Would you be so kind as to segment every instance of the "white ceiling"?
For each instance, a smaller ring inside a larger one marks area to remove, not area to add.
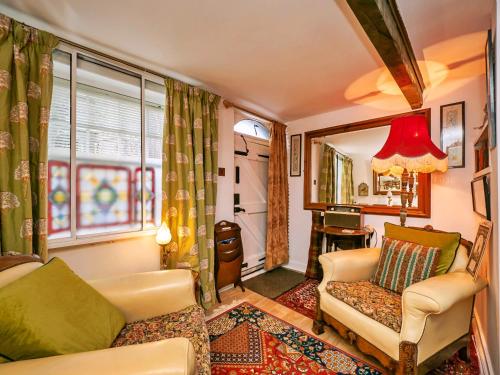
[[[204,86],[230,100],[284,121],[289,121],[351,105],[357,101],[346,93],[352,82],[382,67],[381,61],[343,0],[141,0],[2,0],[0,12],[87,46],[127,60],[154,70]],[[425,59],[429,48],[447,40],[488,29],[493,0],[397,0],[418,60]],[[461,60],[468,46],[449,53],[448,60],[454,62]]]

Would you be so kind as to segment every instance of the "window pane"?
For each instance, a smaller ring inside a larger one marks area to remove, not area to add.
[[[79,56],[77,63],[77,87],[76,91],[77,128],[76,141],[77,163],[77,235],[141,229],[141,202],[133,202],[141,190],[141,181],[136,171],[141,168],[141,107],[140,100],[141,82],[140,78],[93,60]]]
[[[146,191],[146,225],[153,224],[157,226],[161,225],[161,196],[162,186],[161,182],[162,174],[162,142],[164,113],[165,93],[165,86],[149,81],[145,81],[145,116],[146,138],[146,179],[145,183]]]
[[[269,140],[270,136],[269,129],[263,124],[255,120],[250,119],[246,119],[240,121],[234,125],[234,131],[242,134],[251,136],[262,139]]]
[[[71,104],[70,89],[71,63],[71,55],[56,49],[53,54],[54,67],[53,72],[53,91],[50,115],[48,137],[49,182],[48,187],[48,224],[49,239],[70,237],[70,168],[70,133],[71,129],[70,118],[70,108]],[[30,145],[31,148],[38,145]]]

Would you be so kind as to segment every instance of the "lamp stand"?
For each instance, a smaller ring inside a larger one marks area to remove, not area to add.
[[[400,220],[401,226],[405,226],[407,215],[407,204],[409,196],[407,188],[408,186],[409,178],[409,174],[406,168],[405,168],[402,175],[401,180],[401,190],[400,195],[401,199]]]
[[[168,259],[172,250],[171,242],[165,245],[160,245],[161,250],[160,255],[160,269],[164,270],[168,269]]]

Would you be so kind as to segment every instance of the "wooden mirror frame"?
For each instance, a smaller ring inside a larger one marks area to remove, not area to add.
[[[408,112],[364,121],[363,121],[331,127],[305,132],[304,163],[304,209],[309,210],[325,210],[327,204],[318,202],[316,203],[311,202],[311,147],[312,139],[332,135],[386,126],[395,118],[407,115],[416,114],[425,116],[428,125],[429,133],[431,135],[431,125],[430,127],[431,112],[430,108]],[[424,174],[420,173],[418,179],[418,188],[417,192],[418,206],[409,208],[407,216],[412,217],[431,218],[431,178],[430,174]],[[370,205],[360,205],[362,208],[362,212],[366,214],[381,215],[399,216],[400,212],[400,206]]]

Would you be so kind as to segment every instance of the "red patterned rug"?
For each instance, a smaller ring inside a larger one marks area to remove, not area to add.
[[[319,284],[319,281],[314,279],[308,279],[290,290],[275,298],[275,301],[312,319],[315,317],[316,301],[316,289]]]
[[[315,317],[316,301],[316,289],[319,284],[319,280],[308,279],[290,290],[277,297],[275,301],[312,319]],[[431,374],[440,375],[480,375],[479,364],[476,349],[474,344],[474,340],[471,340],[470,349],[471,361],[468,363],[462,360],[457,353],[449,359],[438,369],[431,371]]]
[[[211,345],[211,366],[212,374],[244,375],[255,374],[353,374],[374,375],[383,374],[381,370],[305,332],[294,326],[267,313],[248,303],[242,303],[207,322]]]

